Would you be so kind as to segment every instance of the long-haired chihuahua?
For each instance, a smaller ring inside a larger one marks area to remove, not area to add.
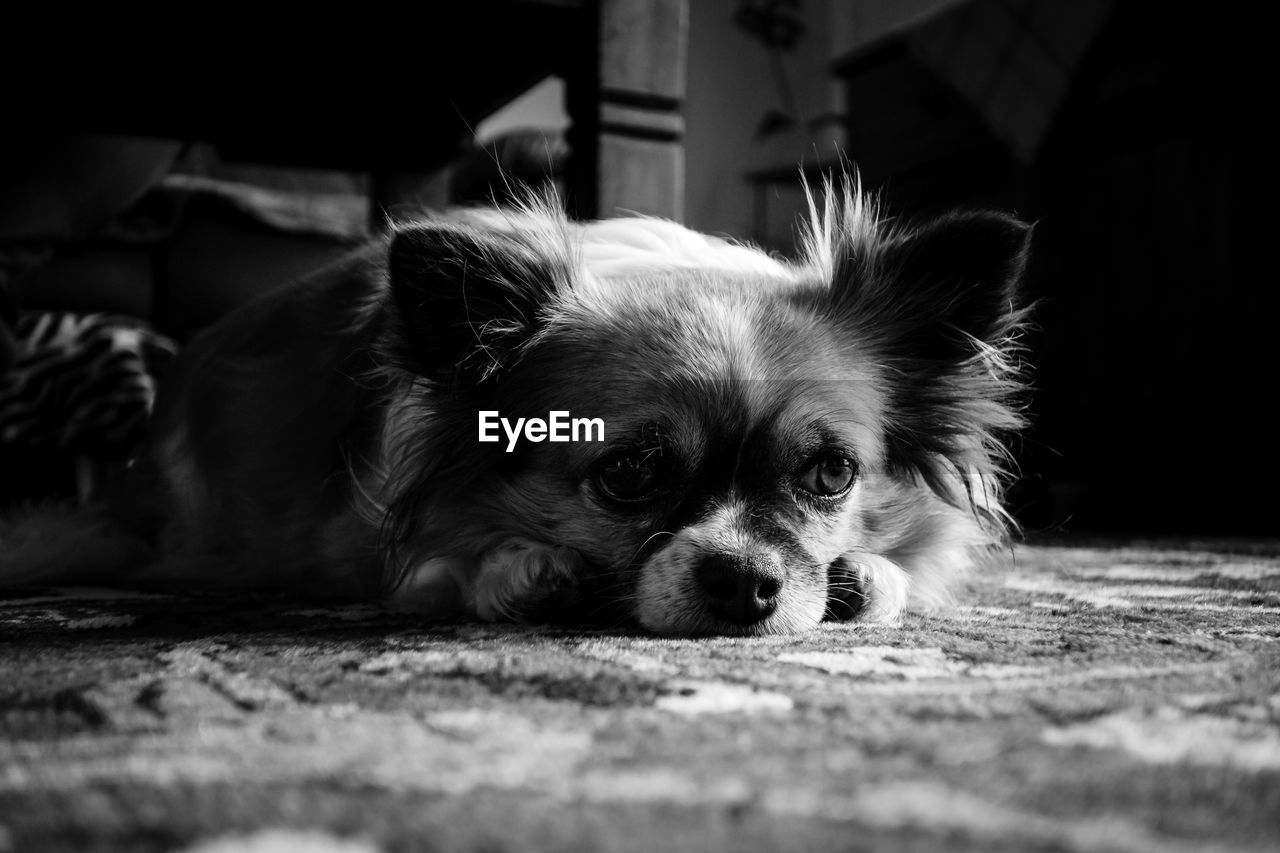
[[[998,550],[1011,525],[1000,504],[1008,458],[1004,441],[1020,427],[1022,309],[1015,293],[1028,253],[1029,226],[994,212],[956,212],[913,228],[884,222],[848,178],[811,201],[798,262],[652,218],[571,223],[547,200],[403,222],[341,263],[244,306],[191,341],[164,380],[154,412],[151,441],[128,476],[127,491],[96,510],[14,533],[0,578],[9,583],[91,579],[380,597],[431,616],[461,614],[490,619],[545,619],[598,606],[665,636],[804,632],[825,618],[891,621],[908,605],[945,601],[948,583]]]

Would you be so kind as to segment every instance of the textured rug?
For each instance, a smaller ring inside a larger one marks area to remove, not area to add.
[[[1280,557],[1276,547],[1182,547],[1022,548],[1010,572],[978,579],[951,612],[910,616],[896,629],[830,624],[805,637],[666,641],[639,635],[461,624],[425,627],[371,608],[330,609],[257,601],[230,610],[219,601],[70,590],[0,599],[0,850],[311,851],[1006,850],[1280,850]]]

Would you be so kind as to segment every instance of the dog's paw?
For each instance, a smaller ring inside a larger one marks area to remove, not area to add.
[[[580,556],[573,550],[522,539],[511,539],[483,553],[473,587],[473,612],[481,618],[491,621],[542,621],[569,607],[579,599],[585,565]]]
[[[827,619],[839,621],[855,621],[878,624],[890,624],[897,621],[908,600],[910,581],[908,574],[894,562],[878,555],[858,553],[843,556],[829,568]]]

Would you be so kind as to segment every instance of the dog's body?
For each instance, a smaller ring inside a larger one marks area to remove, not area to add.
[[[152,443],[134,478],[154,480],[162,505],[161,556],[138,578],[234,588],[278,588],[349,595],[383,595],[426,614],[466,613],[486,618],[535,618],[581,595],[617,603],[648,630],[670,634],[804,631],[826,616],[892,620],[913,595],[928,604],[1002,537],[1000,437],[1021,423],[1011,401],[1020,387],[1011,357],[1021,316],[1012,297],[1025,257],[1029,229],[1006,216],[982,213],[954,215],[914,231],[885,229],[847,188],[814,213],[805,260],[792,264],[661,221],[640,218],[574,225],[543,204],[404,224],[337,266],[246,306],[191,342],[167,378],[156,408]],[[486,410],[513,420],[562,411],[604,422],[604,442],[479,442],[476,416]]]

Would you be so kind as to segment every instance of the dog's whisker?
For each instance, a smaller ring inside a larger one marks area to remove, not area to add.
[[[648,536],[636,549],[631,558],[628,562],[634,562],[651,542],[656,538],[660,536],[666,536],[675,537],[677,534],[673,531],[659,530]]]

